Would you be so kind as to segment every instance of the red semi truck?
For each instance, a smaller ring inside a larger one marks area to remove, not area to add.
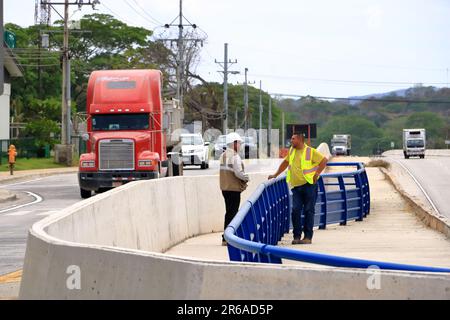
[[[181,171],[178,166],[174,165],[173,170],[169,170],[168,152],[178,143],[171,140],[172,132],[182,127],[183,109],[176,105],[176,101],[163,102],[162,95],[162,73],[157,70],[107,70],[93,72],[89,79],[87,95],[87,133],[83,138],[87,143],[87,153],[80,155],[79,174],[79,181],[81,198],[89,198],[93,192],[99,192],[116,187],[131,181],[160,178],[170,174],[179,175]]]

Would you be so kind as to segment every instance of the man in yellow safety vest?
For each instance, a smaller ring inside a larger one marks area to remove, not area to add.
[[[294,239],[291,244],[312,244],[315,210],[318,188],[317,183],[321,173],[325,168],[327,164],[327,159],[318,151],[305,143],[303,134],[295,133],[291,139],[291,146],[289,153],[279,167],[277,172],[273,175],[269,175],[269,179],[275,178],[287,169],[286,179],[291,188],[293,198],[292,219]],[[302,210],[305,217],[302,224],[301,219]],[[301,233],[304,233],[304,239],[301,240]]]

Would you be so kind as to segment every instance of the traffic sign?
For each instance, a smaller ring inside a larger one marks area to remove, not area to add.
[[[450,145],[450,140],[445,140],[445,144],[448,145]]]

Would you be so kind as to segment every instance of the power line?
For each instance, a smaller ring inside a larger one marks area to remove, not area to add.
[[[445,85],[445,82],[412,82],[414,81],[408,82],[381,81],[356,80],[348,80],[332,79],[310,78],[305,77],[287,76],[282,76],[262,74],[256,74],[254,75],[265,78],[288,79],[290,80],[307,81],[328,82],[333,83],[357,84],[365,84],[388,85],[414,85],[418,83],[432,85]]]
[[[26,67],[31,67],[35,68],[40,67],[49,67],[60,66],[59,62],[58,64],[38,64],[40,65],[32,64],[34,65],[30,64],[22,64],[18,63],[19,66]]]
[[[156,23],[148,18],[140,12],[133,6],[127,1],[129,0],[125,0],[125,3],[136,13],[141,17],[148,22],[153,25],[159,25],[159,23]]]
[[[306,95],[294,94],[274,93],[270,93],[271,96],[280,97],[289,97],[304,98],[308,98],[320,100],[326,100],[349,101],[357,101],[380,102],[385,102],[394,103],[398,102],[405,103],[415,103],[438,104],[450,104],[450,100],[448,101],[444,101],[430,100],[426,101],[422,100],[406,99],[403,98],[399,99],[394,99],[372,98],[356,98],[358,97],[352,98],[334,97],[316,96]]]
[[[176,43],[177,48],[176,59],[177,67],[176,71],[177,85],[176,97],[182,107],[184,106],[183,100],[184,98],[184,86],[187,76],[185,51],[186,47],[186,43],[192,43],[196,45],[199,43],[203,44],[207,37],[206,34],[202,35],[197,34],[198,26],[189,22],[183,14],[183,0],[179,0],[179,13],[177,17],[173,19],[171,23],[164,25],[164,31],[157,35],[155,35],[155,40],[171,44]],[[166,36],[166,31],[173,30],[171,28],[178,28],[178,34]],[[189,28],[190,31],[184,31]],[[177,19],[179,23],[176,23]]]
[[[163,23],[158,20],[148,13],[136,0],[132,0],[143,12],[146,15],[152,20],[156,22],[155,23],[159,25],[163,25]]]
[[[343,64],[355,66],[356,65],[364,67],[381,68],[394,69],[415,70],[432,71],[436,71],[440,72],[445,71],[446,67],[426,67],[410,66],[388,65],[378,64],[362,63],[358,63],[354,61],[338,60],[323,58],[313,58],[310,57],[303,59],[305,61],[312,60],[321,62],[341,65]],[[263,53],[275,55],[291,56],[299,60],[299,56],[298,52],[276,51],[261,49],[259,47],[236,44],[235,46],[255,53]]]
[[[127,19],[125,19],[120,15],[118,14],[106,5],[105,5],[103,1],[102,1],[101,5],[103,6],[111,13],[117,18],[121,19],[120,20],[125,22],[129,24],[133,24],[134,23]]]

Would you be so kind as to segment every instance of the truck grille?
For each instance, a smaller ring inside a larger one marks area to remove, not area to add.
[[[133,140],[123,139],[116,139],[112,140],[101,140],[99,144],[99,170],[134,170],[135,165],[134,156],[134,144]]]

